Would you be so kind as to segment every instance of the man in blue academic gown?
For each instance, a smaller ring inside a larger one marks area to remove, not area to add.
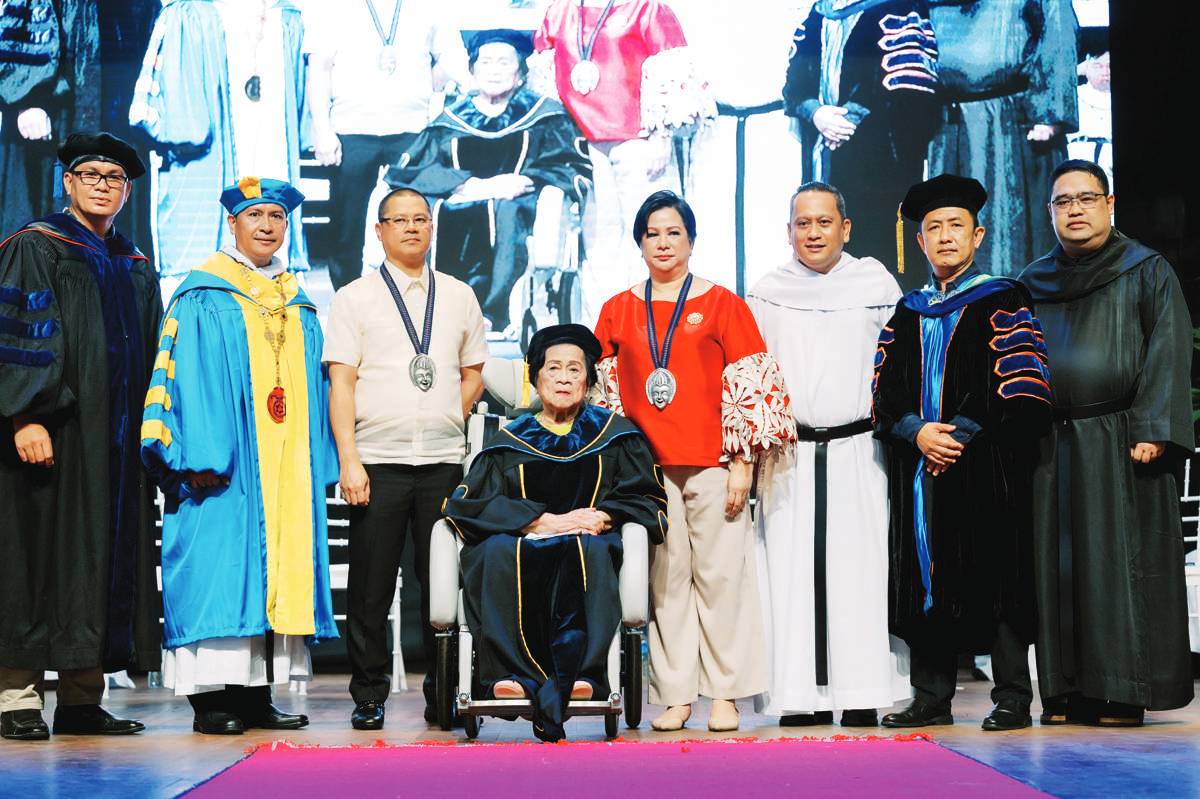
[[[271,684],[311,677],[307,646],[313,639],[336,637],[328,578],[326,488],[338,480],[338,464],[327,420],[328,379],[321,364],[322,334],[314,306],[276,256],[287,230],[287,218],[304,197],[284,181],[248,177],[221,195],[234,241],[192,272],[175,293],[163,324],[141,431],[143,457],[166,494],[162,537],[165,635],[164,683],[190,699],[196,714],[193,729],[204,734],[237,734],[249,727],[292,729],[307,725],[306,716],[283,713],[271,705]]]

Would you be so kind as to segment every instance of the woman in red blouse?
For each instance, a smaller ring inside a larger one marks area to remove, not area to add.
[[[663,470],[669,527],[665,543],[651,550],[650,702],[668,707],[652,724],[658,730],[679,730],[691,716],[691,705],[700,694],[713,698],[708,728],[719,732],[738,728],[737,698],[755,695],[766,688],[765,653],[750,520],[746,508],[756,452],[795,441],[795,430],[781,370],[769,354],[745,301],[722,287],[690,274],[688,264],[696,232],[694,215],[685,201],[667,190],[650,195],[637,213],[633,231],[649,271],[649,280],[609,299],[601,310],[595,333],[603,346],[598,402],[626,415],[643,430]]]

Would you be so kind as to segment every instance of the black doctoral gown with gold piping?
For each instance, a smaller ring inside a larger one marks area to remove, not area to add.
[[[1019,276],[1036,299],[1051,361],[1054,398],[1058,416],[1076,416],[1057,423],[1043,443],[1034,481],[1034,513],[1039,615],[1037,650],[1039,689],[1047,697],[1078,691],[1089,697],[1161,710],[1183,707],[1193,698],[1179,493],[1173,470],[1194,446],[1190,396],[1191,322],[1179,283],[1169,263],[1159,253],[1115,231],[1103,247],[1082,259],[1070,259],[1058,245]],[[1133,463],[1129,451],[1138,442],[1165,442],[1167,455],[1149,464]]]
[[[461,555],[467,623],[475,638],[480,688],[489,693],[496,680],[516,679],[534,699],[534,733],[546,740],[559,740],[571,689],[577,678],[591,682],[596,698],[609,692],[606,670],[607,654],[621,617],[617,575],[622,556],[620,526],[628,522],[646,526],[652,543],[661,543],[666,531],[666,498],[660,474],[644,436],[626,418],[587,404],[566,435],[556,436],[527,413],[497,433],[477,457],[466,477],[445,504],[444,514],[466,544]],[[599,535],[567,535],[541,539],[523,536],[521,530],[544,513],[561,513],[592,506],[612,517],[613,530]]]
[[[528,264],[527,238],[533,231],[538,192],[549,185],[560,188],[568,199],[582,203],[590,190],[593,169],[586,141],[561,103],[520,86],[502,112],[490,117],[475,107],[473,94],[462,96],[429,124],[385,177],[391,187],[406,186],[419,191],[432,201],[435,227],[431,261],[434,268],[463,280],[474,289],[483,311],[496,330],[503,330],[510,322],[509,297]],[[512,198],[448,204],[456,189],[471,178],[486,179],[505,174],[522,175],[533,181],[535,191]]]

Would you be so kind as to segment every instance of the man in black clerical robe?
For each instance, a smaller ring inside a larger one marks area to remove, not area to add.
[[[155,670],[160,666],[160,603],[157,590],[153,491],[139,458],[140,424],[162,311],[157,275],[151,263],[111,223],[129,195],[130,182],[146,170],[129,144],[103,133],[71,135],[58,152],[70,205],[65,211],[32,221],[0,244],[0,730],[7,739],[44,739],[50,733],[41,717],[43,671],[60,672],[54,732],[107,734],[137,732],[141,723],[113,718],[99,706],[105,670]]]
[[[1043,337],[1027,291],[1014,280],[986,275],[972,257],[985,229],[973,224],[987,196],[979,182],[945,174],[911,188],[901,208],[905,216],[923,226],[919,240],[935,273],[929,287],[906,294],[879,337],[873,403],[877,434],[887,443],[890,507],[889,623],[892,633],[910,644],[914,701],[906,710],[883,717],[884,727],[911,727],[950,723],[958,653],[992,653],[995,678],[992,700],[997,704],[982,726],[986,730],[1007,730],[1029,726],[1032,689],[1026,654],[1034,633],[1035,601],[1031,544],[1030,489],[1037,440],[1050,422],[1051,397]]]
[[[667,530],[665,489],[647,441],[632,422],[603,408],[584,404],[567,433],[558,436],[529,413],[498,432],[476,458],[464,481],[446,502],[445,516],[466,544],[461,554],[466,616],[476,644],[479,683],[486,692],[502,680],[515,680],[534,703],[534,734],[546,741],[561,740],[567,703],[580,680],[590,683],[594,697],[610,693],[606,672],[607,654],[621,617],[617,575],[622,556],[621,525],[632,522],[646,526],[651,543],[661,543]],[[608,514],[612,522],[610,530],[592,535],[528,536],[521,531],[545,513],[562,514],[588,507]]]
[[[1177,277],[1163,256],[1111,227],[1113,202],[1105,172],[1089,161],[1066,161],[1053,172],[1050,207],[1059,244],[1019,275],[1037,302],[1053,367],[1054,431],[1043,443],[1035,477],[1034,529],[1039,615],[1036,662],[1045,724],[1079,721],[1116,727],[1141,724],[1144,710],[1164,710],[1186,706],[1193,697],[1179,495],[1173,469],[1194,447],[1190,394],[1191,322]]]

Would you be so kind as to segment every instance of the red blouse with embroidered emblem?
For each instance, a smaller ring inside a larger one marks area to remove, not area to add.
[[[716,285],[687,299],[673,340],[667,369],[676,377],[677,391],[671,403],[659,411],[646,396],[645,383],[654,367],[648,343],[645,302],[634,290],[626,290],[607,301],[601,310],[595,331],[603,350],[597,369],[600,374],[596,402],[632,419],[647,437],[661,466],[716,466],[737,454],[747,455],[795,440],[795,428],[782,373],[776,361],[765,350],[765,345],[747,303],[728,290]],[[660,348],[674,309],[673,301],[653,301],[652,305]]]

